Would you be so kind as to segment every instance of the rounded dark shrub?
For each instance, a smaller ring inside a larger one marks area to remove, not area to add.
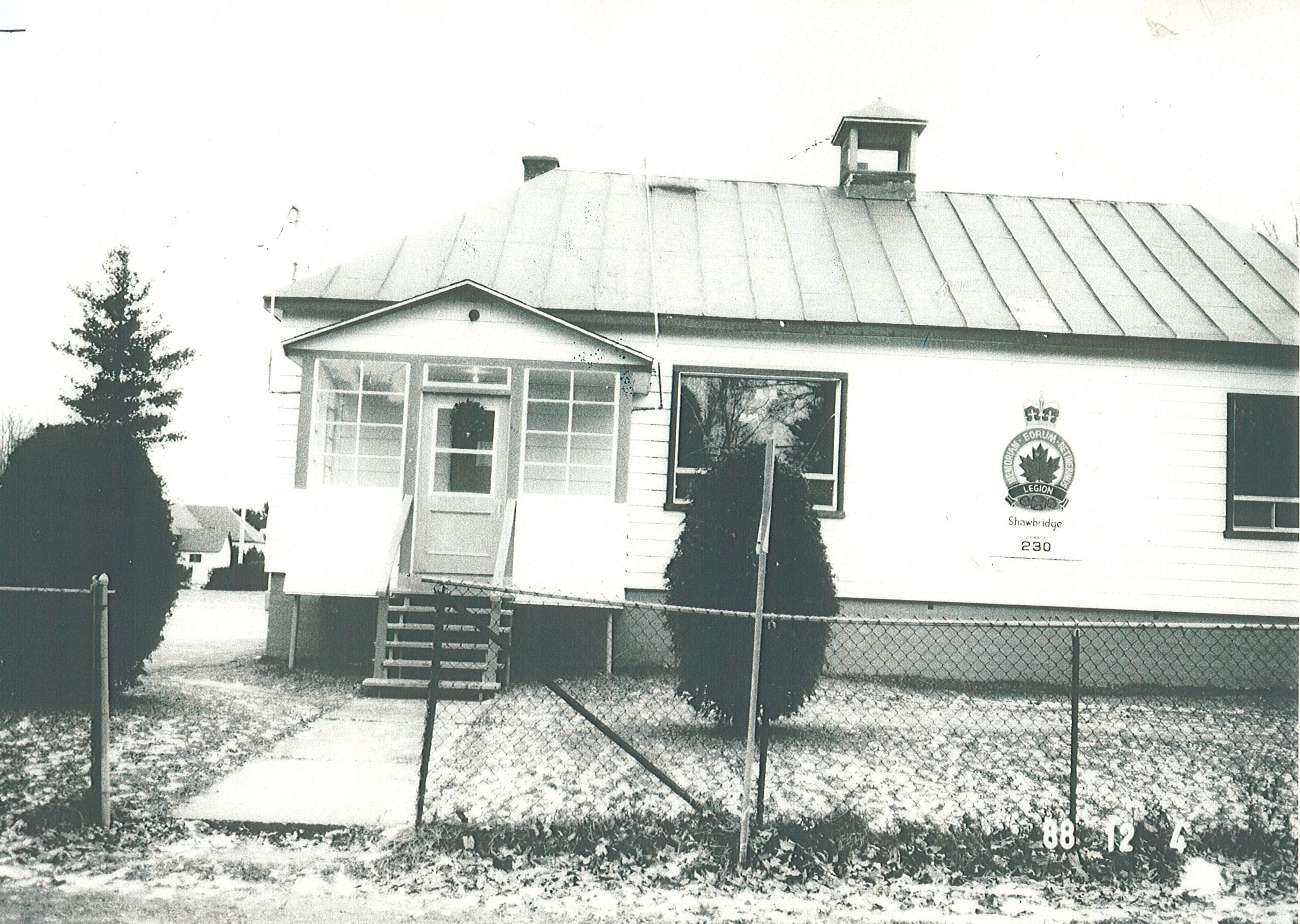
[[[109,610],[110,683],[115,690],[132,683],[143,673],[143,662],[160,643],[163,627],[177,596],[184,568],[178,564],[163,488],[143,448],[120,428],[79,424],[40,427],[14,450],[0,480],[0,586],[88,588],[95,575],[108,573],[112,592]],[[90,603],[85,595],[0,593],[0,692],[31,702],[87,703],[92,680]]]
[[[666,572],[669,604],[752,612],[755,606],[758,559],[755,549],[762,495],[764,447],[753,445],[722,458],[694,483],[682,530]],[[775,473],[764,610],[770,613],[832,616],[838,611],[833,576],[803,476],[778,460]],[[748,712],[753,630],[752,619],[671,613],[669,619],[679,672],[678,692],[701,714],[723,725],[744,728]],[[794,714],[812,694],[824,664],[829,628],[827,623],[783,621],[765,623],[760,680],[759,716],[771,720]]]

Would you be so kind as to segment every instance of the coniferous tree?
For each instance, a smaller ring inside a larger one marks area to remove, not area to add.
[[[104,264],[107,284],[101,289],[90,284],[70,289],[83,305],[82,324],[72,330],[73,339],[54,344],[58,350],[81,360],[90,370],[88,381],[74,382],[73,393],[60,398],[81,420],[93,425],[118,425],[143,445],[178,440],[182,436],[167,429],[181,391],[165,386],[170,375],[189,361],[195,355],[191,349],[169,349],[165,342],[172,332],[153,317],[144,302],[150,290],[129,267],[129,249],[120,246],[110,252]]]
[[[764,453],[762,445],[751,445],[723,455],[695,482],[683,527],[665,574],[669,604],[706,608],[752,611],[755,604],[757,569],[755,546],[761,505]],[[766,612],[830,617],[838,610],[834,579],[803,476],[779,457],[775,468],[765,606]],[[727,616],[672,613],[668,620],[678,664],[678,692],[699,714],[740,732],[746,728],[752,658],[753,621]],[[772,721],[796,713],[813,694],[824,664],[830,628],[826,622],[781,620],[767,625],[762,648],[759,714]]]

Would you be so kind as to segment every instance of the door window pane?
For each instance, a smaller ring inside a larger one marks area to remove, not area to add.
[[[484,407],[479,401],[467,400],[450,407],[438,408],[436,417],[435,450],[432,490],[441,493],[491,494],[493,487],[496,411]]]

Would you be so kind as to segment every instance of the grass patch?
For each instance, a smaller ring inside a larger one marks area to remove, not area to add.
[[[633,883],[657,880],[744,881],[753,876],[788,883],[824,882],[839,879],[877,886],[900,880],[949,885],[1020,878],[1052,883],[1098,886],[1123,891],[1176,884],[1186,858],[1193,855],[1242,864],[1259,874],[1242,884],[1251,893],[1283,896],[1295,893],[1296,839],[1275,829],[1276,818],[1259,817],[1254,828],[1212,830],[1182,853],[1169,847],[1172,819],[1157,806],[1136,821],[1131,853],[1108,852],[1106,830],[1081,825],[1074,851],[1048,850],[1036,825],[989,829],[972,817],[950,825],[904,823],[882,830],[860,815],[845,813],[819,819],[781,822],[754,831],[750,871],[736,871],[738,832],[735,818],[721,813],[663,816],[635,813],[597,819],[583,818],[490,826],[436,822],[391,843],[372,869],[378,879],[397,885],[419,881],[423,873],[453,860],[476,858],[502,870],[559,862],[595,873],[599,878]]]
[[[89,716],[69,710],[0,710],[0,850],[16,859],[31,858],[60,864],[65,869],[86,868],[110,861],[103,848],[140,850],[188,835],[193,825],[173,818],[172,808],[354,694],[354,685],[339,678],[309,674],[290,675],[274,665],[252,663],[167,670],[145,678],[138,686],[115,698],[111,719],[111,748],[114,826],[107,834],[93,824],[95,813],[87,801],[89,777]]]

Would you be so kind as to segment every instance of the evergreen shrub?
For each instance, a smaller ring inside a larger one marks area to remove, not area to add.
[[[110,684],[116,691],[136,681],[143,672],[143,663],[159,644],[183,576],[161,483],[140,443],[120,427],[78,424],[40,427],[14,450],[0,482],[0,585],[87,589],[96,575],[106,573],[110,580]],[[92,619],[87,595],[0,593],[0,692],[23,701],[87,705],[92,685]]]
[[[756,601],[757,566],[756,541],[762,496],[764,447],[752,445],[727,454],[695,481],[682,530],[665,574],[669,604],[753,612]],[[820,522],[810,503],[805,479],[779,458],[775,472],[764,612],[832,617],[838,611],[834,582],[820,530]],[[753,630],[752,619],[691,614],[668,615],[678,667],[678,691],[698,713],[722,725],[744,728],[748,712]],[[774,720],[793,714],[812,696],[824,664],[830,626],[823,622],[781,621],[765,623],[760,680],[759,716]]]

